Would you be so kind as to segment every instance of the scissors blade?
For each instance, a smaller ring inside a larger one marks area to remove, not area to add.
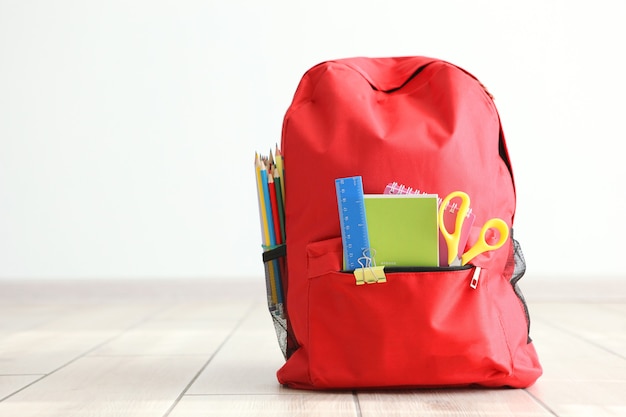
[[[457,256],[453,261],[453,262],[448,265],[451,267],[458,267],[462,266],[462,263],[461,259]]]

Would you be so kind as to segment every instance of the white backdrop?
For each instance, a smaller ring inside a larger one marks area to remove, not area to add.
[[[90,1],[0,0],[0,278],[229,277],[261,277],[260,238],[252,155],[279,142],[282,119],[302,74],[322,60],[355,56],[427,55],[451,61],[474,73],[493,93],[501,115],[517,181],[518,203],[515,230],[527,257],[529,279],[585,277],[620,274],[623,257],[626,162],[623,156],[626,73],[626,2],[620,0],[574,1],[535,0],[520,2],[474,1],[254,0]]]

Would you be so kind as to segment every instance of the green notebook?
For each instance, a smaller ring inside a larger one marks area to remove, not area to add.
[[[365,194],[364,199],[370,247],[376,251],[374,259],[376,265],[393,266],[422,266],[435,267],[439,266],[438,246],[439,248],[438,208],[437,195],[428,194],[416,195]]]

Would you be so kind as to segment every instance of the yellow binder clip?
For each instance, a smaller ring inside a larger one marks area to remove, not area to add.
[[[365,249],[363,252],[363,257],[358,258],[358,262],[361,267],[354,270],[353,272],[357,285],[386,282],[386,277],[384,271],[384,266],[376,266],[374,259],[375,250],[371,249]]]

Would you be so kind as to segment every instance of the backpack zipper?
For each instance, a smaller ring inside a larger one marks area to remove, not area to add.
[[[474,273],[470,282],[470,286],[472,289],[476,289],[477,288],[480,275],[482,268],[476,265]]]
[[[477,289],[482,269],[480,266],[465,265],[458,267],[408,267],[385,267],[384,272],[387,273],[414,273],[433,272],[456,271],[465,270],[473,268],[475,269],[469,284],[470,288]],[[355,272],[350,270],[342,270],[338,272],[350,274]],[[378,280],[379,283],[386,282],[386,278],[385,280]],[[358,284],[363,283],[357,280]]]
[[[408,273],[435,272],[456,271],[465,270],[473,268],[473,266],[468,264],[463,266],[455,266],[451,267],[449,266],[444,267],[424,266],[385,266],[385,272],[394,273]],[[352,273],[352,270],[342,270],[339,272],[346,273]]]

